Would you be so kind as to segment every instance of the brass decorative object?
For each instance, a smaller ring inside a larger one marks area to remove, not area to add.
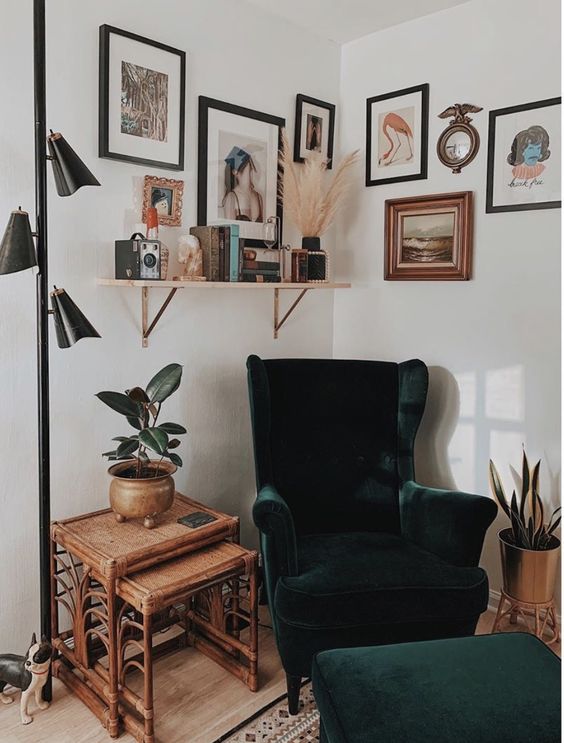
[[[535,550],[523,549],[514,545],[509,541],[510,529],[505,529],[498,532],[502,564],[503,584],[505,593],[519,601],[534,604],[549,603],[553,598],[555,582],[558,572],[558,563],[560,552],[560,542],[554,537],[554,548],[544,550]]]
[[[482,107],[466,103],[460,104],[456,103],[439,114],[439,118],[447,118],[452,117],[447,128],[441,134],[437,142],[437,156],[444,165],[451,168],[453,173],[457,174],[474,159],[479,149],[480,143],[479,133],[471,123],[472,119],[467,114],[481,111]]]
[[[496,616],[492,630],[492,634],[497,632],[504,631],[504,620],[508,618],[511,624],[516,624],[520,616],[529,631],[548,645],[552,645],[560,640],[560,633],[556,615],[556,607],[553,599],[547,602],[535,603],[520,601],[508,595],[502,590]],[[548,630],[550,637],[544,639]]]
[[[122,523],[128,518],[143,518],[145,527],[150,530],[156,525],[155,516],[168,510],[171,506],[174,498],[175,486],[172,476],[178,468],[170,462],[163,462],[153,461],[144,469],[153,469],[154,475],[140,478],[122,476],[123,471],[131,469],[131,460],[112,465],[108,470],[112,480],[110,487],[110,504],[118,522]]]

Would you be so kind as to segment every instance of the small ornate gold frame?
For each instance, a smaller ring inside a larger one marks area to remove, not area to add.
[[[153,189],[164,189],[172,191],[172,200],[170,214],[166,215],[159,213],[158,218],[159,225],[176,226],[181,226],[182,222],[182,209],[184,185],[184,181],[151,176],[146,175],[144,179],[143,204],[142,211],[142,221],[146,224],[147,213],[147,209],[152,206],[151,197]]]

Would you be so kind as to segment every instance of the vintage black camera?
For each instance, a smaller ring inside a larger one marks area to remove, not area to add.
[[[157,240],[147,240],[141,233],[134,233],[129,240],[115,240],[115,279],[133,279],[160,280],[162,263],[161,242]]]

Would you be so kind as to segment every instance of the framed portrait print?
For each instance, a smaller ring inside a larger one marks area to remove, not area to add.
[[[489,118],[488,158],[486,201],[486,213],[536,209],[559,208],[561,203],[561,97],[490,111]]]
[[[303,162],[310,152],[319,152],[323,154],[328,169],[332,168],[333,147],[335,122],[335,105],[298,93],[296,100],[296,111],[294,141],[294,162]]]
[[[184,166],[185,93],[185,52],[108,25],[101,25],[99,36],[99,157],[181,171]]]
[[[395,199],[385,201],[385,280],[469,280],[471,270],[473,197],[471,191]]]
[[[247,246],[264,247],[265,224],[270,217],[280,217],[279,237],[282,233],[282,206],[278,197],[280,177],[279,156],[282,129],[285,125],[285,119],[206,97],[199,97],[198,195],[198,225],[233,223],[239,224],[241,237]]]
[[[367,99],[366,124],[366,186],[372,186],[427,178],[429,84],[422,84]]]
[[[150,206],[156,208],[158,217],[158,223],[163,225],[172,226],[181,226],[182,222],[182,205],[183,199],[184,181],[171,179],[161,178],[157,176],[145,176],[144,181],[143,206],[142,213],[142,221],[146,224],[147,216],[147,210]]]

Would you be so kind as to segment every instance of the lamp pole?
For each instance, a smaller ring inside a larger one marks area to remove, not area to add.
[[[50,445],[49,408],[49,344],[48,331],[49,313],[47,215],[46,89],[45,14],[45,0],[34,0],[33,8],[34,22],[34,107],[35,129],[35,190],[36,212],[36,244],[38,271],[36,278],[37,312],[37,378],[38,400],[38,464],[39,512],[40,604],[40,618],[41,634],[51,640],[51,626],[50,611],[51,597],[50,554]],[[51,678],[44,688],[44,697],[48,702],[52,698]]]

